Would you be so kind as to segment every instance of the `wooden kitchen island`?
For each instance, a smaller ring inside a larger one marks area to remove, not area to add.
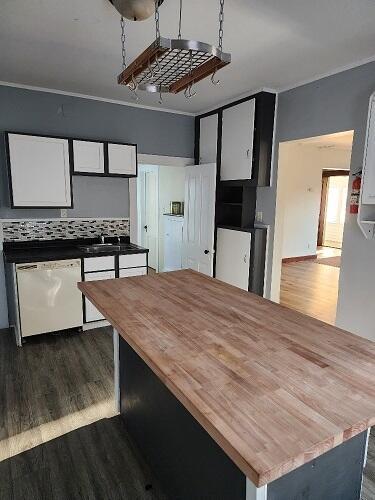
[[[375,344],[369,341],[193,271],[185,270],[158,275],[80,283],[79,288],[114,327],[116,399],[129,433],[172,500],[238,500],[359,500],[369,429],[375,422]]]

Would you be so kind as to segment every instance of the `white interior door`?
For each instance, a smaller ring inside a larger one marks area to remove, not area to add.
[[[140,224],[141,246],[149,249],[148,261],[149,267],[158,271],[158,237],[159,229],[158,225],[159,215],[159,174],[157,166],[141,166],[139,174],[140,213]]]
[[[216,183],[216,164],[204,164],[206,165],[191,166],[185,167],[185,211],[183,241],[183,267],[193,269],[207,275],[212,276],[213,272],[214,232],[215,199]]]

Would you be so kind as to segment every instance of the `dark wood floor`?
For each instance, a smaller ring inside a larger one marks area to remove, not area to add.
[[[160,488],[128,438],[122,421],[114,412],[113,389],[113,349],[110,329],[100,329],[81,334],[48,335],[31,340],[22,349],[15,347],[13,340],[8,334],[0,332],[0,453],[0,500],[83,499],[114,500],[125,499],[134,500],[163,498]]]
[[[29,342],[21,349],[15,347],[13,339],[8,335],[0,331],[0,450],[0,500],[120,500],[165,499],[159,485],[128,438],[122,420],[114,413],[113,390],[113,358],[111,329],[101,329],[81,334],[49,335]],[[368,458],[363,485],[363,500],[375,500],[375,433],[370,438]]]

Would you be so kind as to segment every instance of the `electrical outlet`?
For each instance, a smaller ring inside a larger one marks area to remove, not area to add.
[[[67,209],[61,209],[60,214],[61,218],[67,218],[68,212],[67,214]]]
[[[263,212],[261,211],[257,211],[256,214],[255,218],[256,222],[261,223],[263,222]]]

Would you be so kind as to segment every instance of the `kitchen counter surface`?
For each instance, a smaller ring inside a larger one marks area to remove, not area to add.
[[[79,288],[102,313],[119,333],[248,478],[258,487],[268,483],[312,460],[375,424],[375,344],[369,341],[193,271],[184,270],[159,275],[80,283]]]
[[[134,244],[120,243],[124,246],[120,249],[122,250],[110,248],[107,250],[93,253],[82,250],[78,247],[94,243],[94,241],[87,241],[83,240],[75,241],[66,240],[55,242],[40,242],[8,243],[4,244],[4,258],[6,263],[26,263],[50,261],[70,259],[95,257],[117,255],[147,253],[149,250]]]

